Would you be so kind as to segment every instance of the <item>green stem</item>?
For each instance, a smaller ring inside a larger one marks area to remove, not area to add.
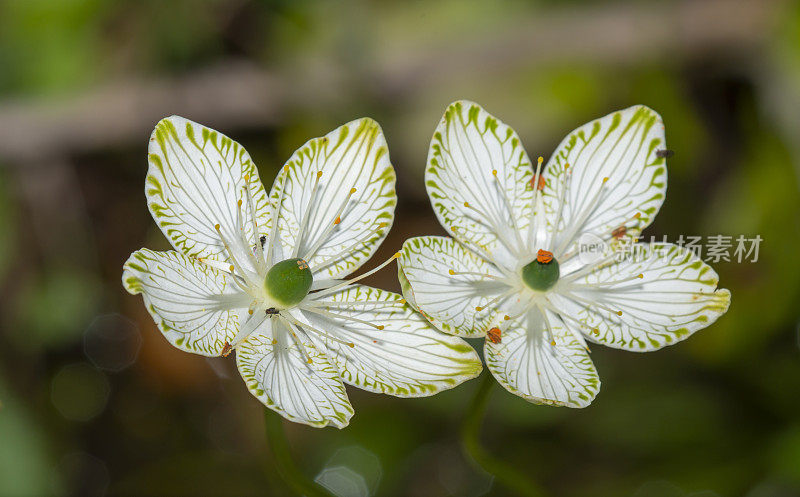
[[[484,449],[480,442],[480,431],[488,403],[490,393],[495,383],[493,376],[487,372],[483,373],[477,392],[471,402],[461,428],[461,439],[463,449],[479,467],[494,476],[497,482],[506,488],[521,496],[538,497],[545,495],[542,489],[529,478],[490,453]]]
[[[274,457],[278,472],[287,485],[298,495],[303,495],[307,497],[334,497],[328,491],[307,477],[297,466],[291,454],[283,426],[283,418],[273,411],[266,409],[264,417],[267,443]]]

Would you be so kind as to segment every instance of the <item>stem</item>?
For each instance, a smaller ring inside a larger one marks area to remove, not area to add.
[[[291,454],[285,434],[282,417],[273,411],[266,408],[264,418],[267,443],[274,457],[278,473],[295,494],[310,497],[334,497],[328,491],[307,477],[297,466]]]
[[[482,376],[478,390],[471,402],[461,428],[461,434],[462,448],[481,469],[493,475],[500,484],[519,495],[533,497],[541,497],[545,494],[540,487],[526,476],[488,452],[480,443],[480,431],[488,403],[490,393],[495,383],[493,376],[486,371]]]

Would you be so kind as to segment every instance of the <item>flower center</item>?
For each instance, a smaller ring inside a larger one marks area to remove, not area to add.
[[[558,281],[560,273],[558,263],[550,252],[540,249],[537,254],[537,258],[526,265],[522,269],[522,281],[530,288],[537,291],[545,291],[549,289]]]
[[[312,273],[306,261],[299,258],[290,258],[277,263],[268,270],[265,279],[265,288],[269,296],[277,303],[284,308],[292,307],[300,303],[308,294],[313,281]]]

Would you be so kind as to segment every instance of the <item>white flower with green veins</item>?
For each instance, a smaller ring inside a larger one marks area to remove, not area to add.
[[[431,236],[407,239],[399,261],[399,275],[406,298],[442,331],[464,337],[485,337],[484,353],[488,369],[507,390],[532,402],[575,407],[589,406],[599,390],[600,380],[588,353],[587,341],[638,352],[652,351],[684,339],[712,323],[729,308],[730,291],[717,288],[718,275],[689,250],[672,244],[634,244],[627,258],[621,242],[634,242],[638,234],[650,223],[665,199],[666,179],[664,126],[659,115],[645,106],[634,106],[583,125],[565,138],[543,169],[541,156],[535,171],[515,132],[476,104],[461,100],[450,105],[433,135],[425,178],[427,190],[436,215],[452,238]],[[585,251],[587,242],[606,248],[598,259]]]
[[[123,284],[130,293],[143,295],[145,305],[169,343],[183,350],[206,356],[221,356],[235,350],[239,371],[255,397],[290,420],[315,426],[346,426],[353,413],[343,382],[374,392],[404,397],[428,396],[477,376],[483,368],[474,350],[460,338],[440,333],[410,308],[400,295],[354,283],[396,259],[397,255],[356,279],[342,280],[369,259],[385,237],[393,221],[396,202],[395,175],[381,128],[369,118],[347,123],[323,137],[310,140],[290,157],[267,196],[251,158],[241,145],[218,132],[175,115],[158,123],[150,139],[148,172],[145,190],[150,213],[176,250],[161,253],[145,249],[134,252],[124,265]]]

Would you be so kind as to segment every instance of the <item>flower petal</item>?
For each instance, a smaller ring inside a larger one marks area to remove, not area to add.
[[[573,407],[587,407],[600,390],[600,380],[587,351],[583,346],[552,313],[548,313],[555,345],[552,345],[542,313],[533,308],[520,323],[502,334],[499,344],[486,338],[484,352],[487,366],[498,381],[510,392],[535,403]]]
[[[401,282],[405,279],[408,284],[402,285],[405,296],[431,323],[446,333],[466,337],[482,337],[487,331],[501,322],[503,314],[500,307],[492,306],[478,311],[477,309],[510,288],[505,284],[482,276],[457,274],[463,272],[481,273],[497,277],[504,276],[497,268],[474,254],[449,237],[426,236],[407,239],[403,246],[398,263],[402,275]],[[456,274],[449,274],[452,269]]]
[[[531,217],[533,190],[530,183],[533,176],[531,163],[515,131],[473,102],[457,101],[449,106],[433,135],[428,156],[428,167],[425,175],[427,190],[437,216],[442,224],[454,238],[475,248],[482,248],[499,261],[507,261],[512,268],[517,259],[512,255],[527,250],[522,234],[527,232]]]
[[[142,249],[131,255],[124,265],[122,279],[123,285],[130,294],[143,294],[145,306],[168,341],[176,347],[189,352],[207,356],[217,356],[221,354],[225,342],[232,340],[238,330],[241,317],[250,300],[233,282],[228,276],[176,251],[158,252]]]
[[[307,259],[315,277],[337,278],[351,273],[369,259],[385,237],[393,222],[396,201],[394,169],[390,163],[387,145],[380,126],[371,119],[363,118],[343,125],[323,137],[310,140],[295,152],[277,178],[270,194],[274,204],[280,202],[279,234],[284,258],[296,256]]]
[[[236,349],[237,365],[241,375],[252,394],[268,407],[291,421],[318,427],[323,427],[331,424],[339,428],[345,428],[354,412],[336,368],[327,357],[304,337],[293,338],[288,330],[276,319],[267,319],[261,327],[250,335]],[[303,339],[302,350],[298,344]]]
[[[219,224],[221,232],[234,246],[235,256],[243,264],[247,259],[258,237],[253,232],[250,206],[244,193],[245,184],[249,189],[254,207],[259,234],[268,234],[269,208],[266,194],[256,168],[245,149],[238,143],[216,131],[178,116],[173,116],[159,121],[152,134],[149,146],[149,167],[146,183],[147,202],[154,219],[175,248],[187,255],[225,261],[229,258],[214,225]],[[248,244],[242,241],[240,223],[240,218]],[[242,199],[241,209],[236,203]]]
[[[636,235],[649,225],[664,201],[667,179],[664,152],[666,148],[663,123],[660,116],[650,108],[639,105],[615,112],[581,126],[565,137],[545,167],[543,197],[547,226],[538,226],[540,244],[545,231],[552,231],[557,224],[554,242],[548,245],[557,257],[562,254],[586,232],[610,242],[614,231],[624,225],[629,235]]]
[[[632,255],[622,261],[608,265],[577,279],[573,285],[558,287],[559,297],[551,300],[557,308],[585,325],[583,330],[591,340],[616,348],[643,352],[655,350],[685,339],[698,330],[707,327],[728,310],[731,293],[725,289],[717,289],[718,277],[714,270],[699,259],[690,249],[670,244],[636,244]]]
[[[330,356],[336,364],[345,382],[370,391],[404,397],[428,396],[453,387],[478,375],[482,369],[481,361],[472,347],[458,337],[444,334],[435,329],[421,316],[406,305],[400,295],[362,285],[353,285],[318,300],[312,300],[302,307],[302,313],[309,325],[330,335],[320,337]]]

